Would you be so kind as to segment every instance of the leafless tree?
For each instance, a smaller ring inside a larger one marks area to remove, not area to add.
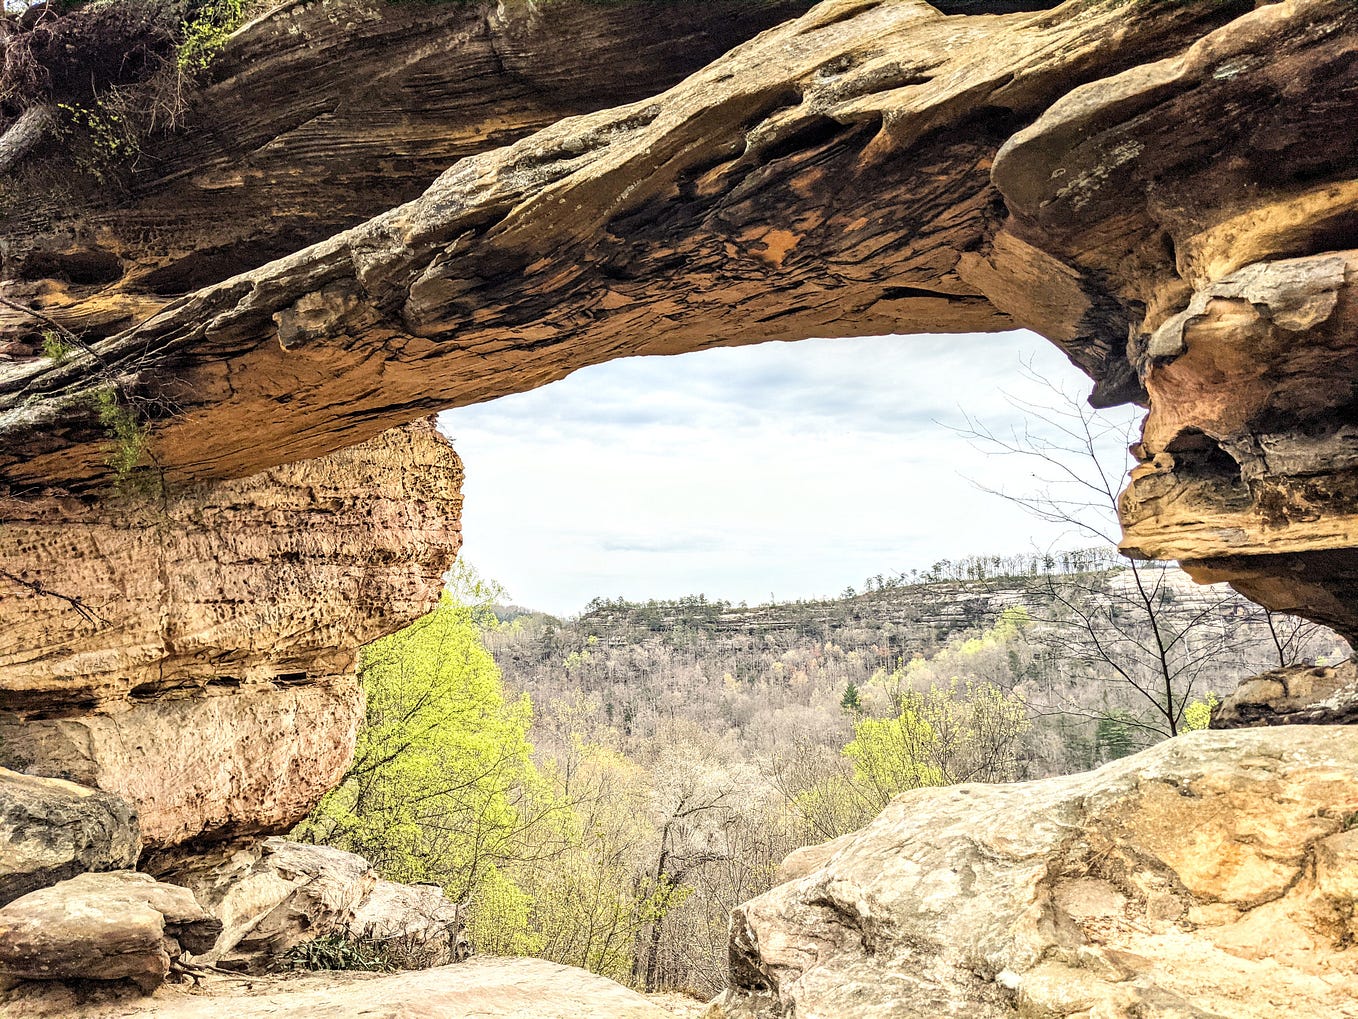
[[[1052,610],[1034,632],[1052,659],[1078,666],[1092,678],[1110,681],[1114,688],[1108,707],[1127,701],[1135,710],[1119,712],[1119,719],[1152,739],[1175,735],[1185,727],[1185,711],[1206,689],[1212,675],[1238,664],[1239,601],[1224,587],[1192,588],[1179,582],[1182,574],[1175,567],[1135,560],[1116,553],[1118,534],[1117,502],[1136,428],[1132,415],[1114,416],[1094,410],[1080,398],[1027,367],[1026,377],[1045,391],[1042,403],[1010,397],[1009,403],[1024,416],[1024,425],[999,432],[970,417],[958,431],[985,452],[1022,458],[1032,465],[1033,488],[1020,494],[980,484],[980,489],[1019,505],[1037,518],[1061,527],[1077,540],[1108,550],[1106,557],[1094,557],[1089,572],[1048,579],[1047,597]],[[1279,661],[1299,652],[1306,635],[1302,626],[1269,618]],[[1191,611],[1171,605],[1191,598]],[[1110,569],[1119,569],[1124,580],[1107,576]]]

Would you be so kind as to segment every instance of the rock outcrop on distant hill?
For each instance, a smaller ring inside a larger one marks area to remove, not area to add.
[[[878,1019],[882,1016],[985,1019],[1159,1016],[1180,1019],[1274,1019],[1282,1015],[1320,1019],[1358,1015],[1358,949],[1354,945],[1358,855],[1358,741],[1350,728],[1319,727],[1190,733],[1093,772],[1017,785],[965,785],[904,793],[862,831],[795,853],[783,866],[784,884],[738,908],[731,923],[731,991],[711,1007],[708,1017]]]

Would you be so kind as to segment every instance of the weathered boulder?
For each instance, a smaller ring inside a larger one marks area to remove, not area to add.
[[[1271,671],[1245,680],[1212,711],[1211,729],[1229,729],[1268,725],[1297,724],[1333,725],[1358,724],[1358,662],[1351,658],[1336,666],[1314,666],[1298,665]]]
[[[410,969],[437,967],[460,961],[471,955],[471,943],[464,930],[464,921],[460,907],[448,900],[440,887],[433,885],[408,885],[379,880],[360,904],[348,926],[348,937],[380,950],[395,967]]]
[[[233,970],[267,971],[292,949],[321,937],[336,937],[364,944],[365,948],[380,951],[394,967],[429,968],[459,961],[471,954],[460,911],[436,885],[409,886],[378,879],[370,863],[360,856],[329,847],[272,838],[244,847],[218,847],[193,854],[158,871],[159,878],[191,889],[203,906],[223,923],[222,934],[210,948],[197,952],[195,961]]]
[[[730,944],[732,989],[710,1007],[709,1016],[904,1019],[1076,1019],[1151,1016],[1179,1019],[1274,1019],[1281,1015],[1319,1019],[1358,1015],[1358,945],[1354,938],[1358,851],[1358,739],[1349,727],[1305,727],[1190,733],[1089,773],[1029,783],[917,790],[898,797],[865,829],[790,858],[783,871],[790,880],[735,910]]]
[[[0,499],[0,588],[0,765],[81,782],[122,796],[135,804],[147,848],[289,830],[337,780],[349,763],[363,707],[353,671],[358,647],[432,608],[460,543],[461,462],[430,422],[420,422],[320,460],[288,465],[245,479],[91,502],[54,490],[30,500]]]
[[[130,1014],[149,1019],[342,1019],[360,1015],[366,1019],[652,1019],[673,1019],[671,1013],[615,982],[583,970],[534,959],[474,959],[456,966],[394,974],[327,972],[251,978],[248,984],[224,981],[187,994],[168,984],[154,998],[137,1001],[131,1009],[124,1003],[97,1003],[58,988],[42,989],[27,984],[0,996],[0,1007],[7,1019],[123,1019]]]
[[[158,882],[148,875],[123,870],[99,874],[85,874],[27,894],[0,909],[0,977],[15,980],[130,980],[148,994],[165,979],[172,963],[185,952],[205,951],[222,931],[220,922],[206,913],[187,889]]]
[[[29,776],[0,767],[0,907],[25,894],[89,871],[109,871],[133,867],[142,849],[136,812],[122,798],[67,781]]]
[[[271,838],[251,847],[196,856],[181,866],[161,875],[164,879],[191,889],[205,908],[222,922],[222,934],[212,945],[196,950],[199,960],[229,969],[265,969],[293,947],[321,936],[347,933],[361,904],[377,883],[377,877],[367,859],[333,848]]]

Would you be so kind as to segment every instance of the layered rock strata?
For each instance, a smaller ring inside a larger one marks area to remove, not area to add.
[[[276,468],[246,479],[167,489],[165,493],[90,500],[53,490],[31,499],[0,500],[5,596],[0,611],[0,764],[32,773],[68,779],[117,793],[136,805],[146,846],[155,849],[191,840],[286,830],[304,815],[347,768],[362,708],[353,668],[358,646],[411,620],[433,605],[460,543],[460,461],[430,423],[423,421],[322,459]]]
[[[1358,855],[1358,741],[1347,727],[1306,727],[1191,733],[1090,773],[1015,785],[966,785],[904,793],[864,830],[797,852],[783,865],[784,884],[736,909],[732,923],[731,990],[708,1011],[710,1019],[788,1016],[1006,1019],[1147,1016],[1248,1019],[1358,1015],[1358,950],[1354,942]]]
[[[1122,506],[1130,552],[1182,560],[1201,579],[1227,579],[1271,607],[1304,613],[1354,635],[1357,580],[1346,386],[1327,383],[1351,375],[1350,254],[1358,142],[1338,129],[1358,107],[1352,52],[1358,13],[1347,0],[1189,0],[1174,5],[1072,0],[1049,11],[948,16],[920,0],[833,0],[762,34],[653,98],[559,121],[500,149],[489,132],[417,198],[343,231],[226,280],[255,259],[201,262],[177,284],[191,292],[70,361],[17,363],[0,383],[0,473],[13,484],[90,484],[105,474],[92,394],[112,388],[147,415],[156,459],[171,478],[238,476],[349,444],[423,412],[531,388],[611,357],[815,335],[1033,327],[1057,343],[1094,379],[1096,402],[1147,401],[1150,409],[1138,469]],[[164,258],[129,249],[115,276],[59,299],[11,289],[11,303],[75,323],[134,294]],[[288,45],[270,33],[301,13],[286,7],[241,33],[222,59],[236,69],[268,38],[278,61]],[[231,72],[209,89],[213,103],[261,110],[274,81]],[[406,46],[376,27],[358,64]],[[135,222],[142,198],[132,197],[101,220]],[[36,234],[17,222],[6,241],[18,251]],[[343,58],[347,41],[328,37],[327,68]],[[342,145],[327,173],[341,179],[350,156]],[[216,150],[191,130],[177,145]],[[307,218],[284,201],[280,226]]]

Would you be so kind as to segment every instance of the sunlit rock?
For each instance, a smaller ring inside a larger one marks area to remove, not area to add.
[[[800,1017],[934,1019],[1145,1015],[1245,1019],[1339,1016],[1358,999],[1358,952],[1352,936],[1354,819],[1358,814],[1358,741],[1347,727],[1308,726],[1187,734],[1089,773],[1015,785],[966,785],[904,793],[864,830],[790,857],[782,875],[791,879],[734,911],[731,938],[731,991],[713,1004],[709,1019]]]

